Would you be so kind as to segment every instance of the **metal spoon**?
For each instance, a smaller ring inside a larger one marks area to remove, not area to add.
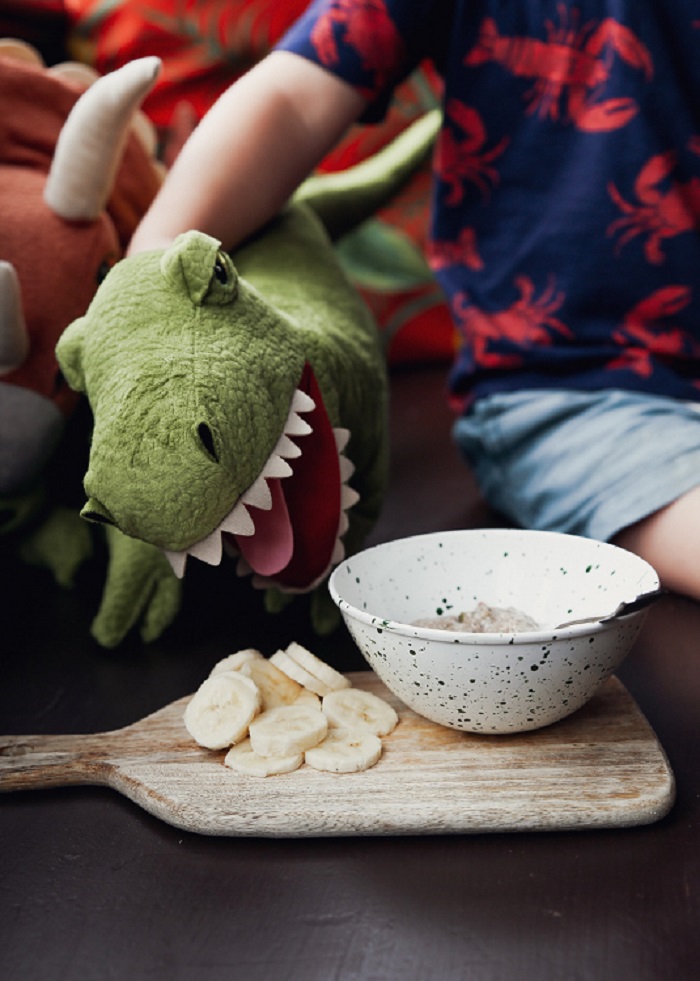
[[[651,591],[641,594],[634,599],[621,602],[613,612],[602,616],[597,615],[566,621],[557,625],[554,629],[558,630],[581,624],[611,621],[633,613],[645,608],[653,603],[668,592],[660,587]]]

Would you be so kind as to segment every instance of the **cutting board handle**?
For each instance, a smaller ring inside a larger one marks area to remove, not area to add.
[[[100,752],[100,735],[36,735],[0,736],[0,792],[44,788],[69,785],[103,783],[101,773],[107,764]],[[86,740],[91,748],[85,752]]]

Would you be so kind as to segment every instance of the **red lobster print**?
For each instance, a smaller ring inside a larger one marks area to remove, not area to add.
[[[323,65],[336,65],[340,58],[335,33],[338,26],[345,29],[341,39],[360,55],[362,69],[375,75],[375,89],[381,88],[396,69],[404,56],[404,44],[388,14],[383,0],[362,0],[358,3],[350,0],[333,0],[328,11],[320,16],[311,33],[311,40]]]
[[[528,276],[517,276],[514,282],[520,293],[520,298],[504,310],[489,313],[476,307],[470,302],[466,293],[457,294],[453,301],[453,310],[458,325],[473,346],[476,365],[493,368],[519,367],[523,358],[518,354],[505,354],[487,350],[492,341],[512,341],[520,345],[552,345],[551,330],[567,337],[573,337],[571,330],[553,315],[561,306],[565,298],[562,292],[556,290],[553,281],[539,297],[535,300],[535,286]]]
[[[677,313],[686,307],[691,301],[691,290],[685,286],[670,286],[658,289],[634,306],[624,317],[622,327],[613,333],[613,341],[626,347],[624,352],[616,359],[608,364],[608,369],[628,369],[643,377],[649,377],[652,372],[652,357],[659,356],[700,355],[700,344],[677,327],[659,328],[659,322]]]
[[[452,207],[463,200],[465,182],[473,182],[485,197],[498,180],[498,173],[492,164],[503,152],[509,140],[504,137],[493,149],[485,150],[487,135],[482,119],[476,110],[455,99],[450,99],[446,106],[446,117],[464,133],[463,139],[457,139],[449,127],[443,127],[438,140],[435,157],[435,172],[440,179],[448,185],[446,204]]]
[[[452,266],[459,265],[476,271],[484,268],[484,264],[477,247],[476,231],[471,227],[465,227],[460,233],[457,241],[437,240],[429,244],[427,250],[427,258],[431,268],[436,271]]]
[[[654,264],[661,264],[665,258],[662,246],[663,240],[700,227],[700,178],[694,177],[684,183],[673,181],[670,176],[677,162],[677,156],[672,150],[654,156],[643,166],[634,183],[636,203],[627,201],[612,182],[608,186],[609,194],[623,215],[608,226],[607,232],[608,236],[620,235],[616,248],[617,253],[637,235],[647,235],[644,251],[647,261]],[[668,190],[662,190],[663,182],[669,180]]]
[[[613,54],[617,54],[628,64],[643,71],[647,81],[653,76],[653,64],[649,51],[630,29],[611,18],[579,26],[580,11],[573,8],[570,19],[566,6],[558,4],[559,26],[546,20],[547,41],[536,38],[500,35],[496,22],[491,18],[484,19],[476,45],[465,58],[465,65],[474,66],[492,61],[500,65],[517,77],[534,79],[534,85],[525,96],[529,103],[528,111],[558,121],[563,99],[570,121],[579,129],[589,132],[610,131],[624,126],[639,110],[633,98],[620,97],[596,101],[608,81]]]

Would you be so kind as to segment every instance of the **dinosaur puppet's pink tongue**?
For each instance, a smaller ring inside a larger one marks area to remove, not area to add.
[[[295,590],[309,589],[327,569],[332,559],[337,538],[341,511],[341,480],[338,453],[334,432],[323,402],[322,394],[311,367],[307,364],[304,369],[298,387],[313,399],[315,408],[303,416],[313,430],[300,441],[303,448],[301,456],[292,462],[293,476],[282,481],[286,503],[294,535],[294,549],[289,563],[274,579],[280,587]]]
[[[286,502],[279,480],[269,479],[268,484],[272,498],[272,506],[269,510],[251,509],[255,525],[255,534],[251,536],[236,536],[236,543],[239,551],[254,572],[267,577],[277,574],[288,565],[293,554],[294,538]]]
[[[252,571],[283,588],[303,590],[313,585],[328,567],[331,562],[337,538],[341,511],[341,481],[337,447],[334,432],[323,403],[321,392],[310,365],[306,363],[298,387],[312,399],[315,408],[303,413],[311,431],[300,438],[302,455],[292,461],[292,475],[281,480],[267,479],[272,498],[272,507],[267,511],[250,506],[250,514],[255,526],[255,534],[248,536],[235,536],[236,548]]]

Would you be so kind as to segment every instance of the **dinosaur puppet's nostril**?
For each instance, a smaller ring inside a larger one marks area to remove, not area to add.
[[[116,526],[116,522],[108,510],[96,499],[91,497],[84,506],[80,513],[83,518],[92,522]]]
[[[205,423],[200,423],[198,426],[197,431],[200,442],[208,454],[215,462],[219,463],[219,458],[212,433],[210,427]]]

